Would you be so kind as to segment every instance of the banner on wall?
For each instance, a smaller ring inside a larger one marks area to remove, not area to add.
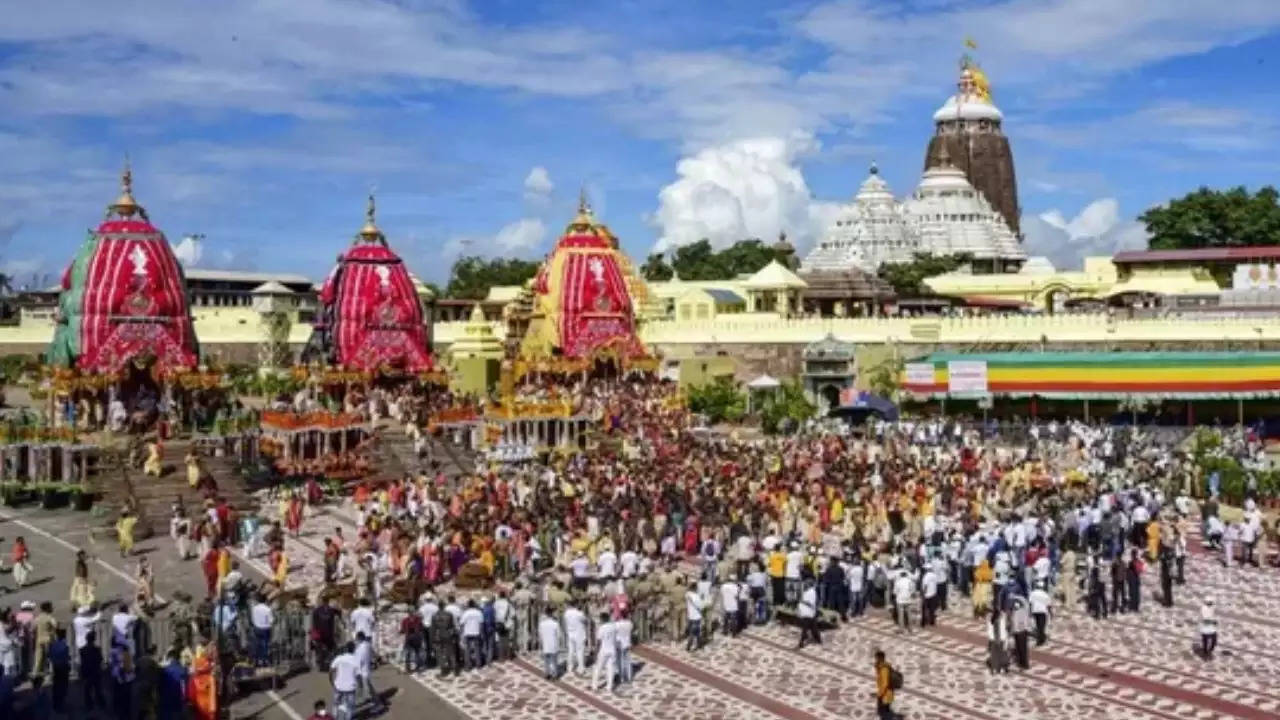
[[[915,386],[932,386],[935,381],[935,368],[933,363],[907,363],[904,368],[905,372],[905,383],[908,387]]]
[[[1233,272],[1232,285],[1233,289],[1243,290],[1274,289],[1280,286],[1280,265],[1260,263],[1238,264]]]
[[[988,392],[988,367],[986,361],[949,361],[947,365],[948,369],[948,392],[955,394],[984,394]]]

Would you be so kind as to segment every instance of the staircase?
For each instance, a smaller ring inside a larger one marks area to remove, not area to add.
[[[104,524],[113,525],[131,496],[138,513],[136,537],[141,538],[167,533],[173,505],[180,496],[190,515],[200,512],[203,497],[190,487],[187,481],[184,459],[190,446],[187,440],[170,440],[163,445],[161,458],[164,472],[160,478],[147,476],[140,469],[128,468],[128,451],[105,450],[96,486],[102,494],[97,504],[102,510]],[[253,511],[257,505],[237,469],[235,457],[201,457],[204,470],[216,480],[219,495],[227,499],[233,509],[241,513]]]

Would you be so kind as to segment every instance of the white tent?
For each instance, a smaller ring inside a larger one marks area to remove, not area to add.
[[[767,374],[763,374],[747,384],[747,413],[751,414],[753,403],[753,395],[758,392],[774,393],[781,386],[781,382],[775,378]]]
[[[767,374],[763,374],[747,384],[748,389],[753,390],[769,390],[778,388],[782,385],[780,381]]]

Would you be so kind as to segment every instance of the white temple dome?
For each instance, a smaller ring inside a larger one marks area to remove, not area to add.
[[[944,103],[933,115],[934,123],[952,120],[982,120],[1001,121],[1003,116],[1000,110],[992,104],[979,98],[972,96],[961,97],[957,95],[949,98]]]
[[[916,250],[916,243],[909,229],[901,204],[895,199],[889,186],[880,175],[876,166],[872,164],[868,176],[861,185],[852,202],[842,205],[833,222],[802,262],[801,271],[846,270],[855,267],[873,273],[883,263],[910,261]]]
[[[919,239],[920,251],[936,255],[967,253],[980,260],[1020,261],[1027,258],[1020,242],[1003,218],[973,186],[962,172],[950,164],[944,152],[941,165],[927,169],[915,192],[903,204],[913,229]]]
[[[990,85],[984,72],[967,57],[962,60],[961,71],[956,94],[949,98],[934,114],[933,119],[937,123],[955,120],[984,120],[1000,122],[1003,116],[992,100]]]

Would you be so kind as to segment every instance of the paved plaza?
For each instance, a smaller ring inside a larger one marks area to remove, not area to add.
[[[1030,671],[991,677],[985,668],[986,636],[982,621],[974,620],[963,597],[940,616],[938,627],[902,635],[881,608],[824,635],[822,646],[795,650],[799,631],[775,625],[751,628],[736,640],[718,635],[694,655],[668,642],[637,647],[635,682],[611,693],[589,689],[589,679],[570,675],[555,683],[544,680],[534,656],[441,680],[435,672],[406,675],[388,663],[374,675],[377,687],[390,695],[391,709],[381,717],[453,720],[525,717],[577,719],[757,718],[836,719],[874,717],[871,654],[882,648],[907,677],[897,708],[909,718],[972,718],[980,720],[1026,720],[1030,718],[1208,720],[1212,718],[1273,718],[1280,714],[1280,575],[1273,569],[1225,568],[1195,540],[1188,563],[1188,584],[1175,589],[1175,608],[1163,608],[1152,598],[1156,585],[1149,569],[1141,612],[1096,622],[1080,611],[1060,612],[1051,620],[1048,645],[1033,649]],[[5,509],[0,516],[6,543],[21,533],[30,544],[36,569],[33,585],[18,594],[6,593],[0,603],[52,599],[64,608],[75,547],[97,548],[92,572],[104,601],[129,596],[133,562],[119,558],[109,537],[90,542],[85,514]],[[233,704],[233,717],[290,720],[308,717],[314,700],[329,696],[327,678],[317,672],[293,677],[277,691],[257,693]],[[337,525],[354,534],[353,517],[339,508],[309,518],[301,541],[291,543],[291,586],[316,584],[322,570],[320,535]],[[163,598],[180,588],[199,596],[204,582],[195,561],[179,562],[164,536],[139,543],[157,569],[158,590]],[[1199,604],[1207,594],[1216,599],[1222,625],[1218,655],[1207,663],[1195,655]],[[384,653],[394,657],[399,611],[384,613],[379,641]],[[262,559],[240,557],[244,569],[265,575]]]

